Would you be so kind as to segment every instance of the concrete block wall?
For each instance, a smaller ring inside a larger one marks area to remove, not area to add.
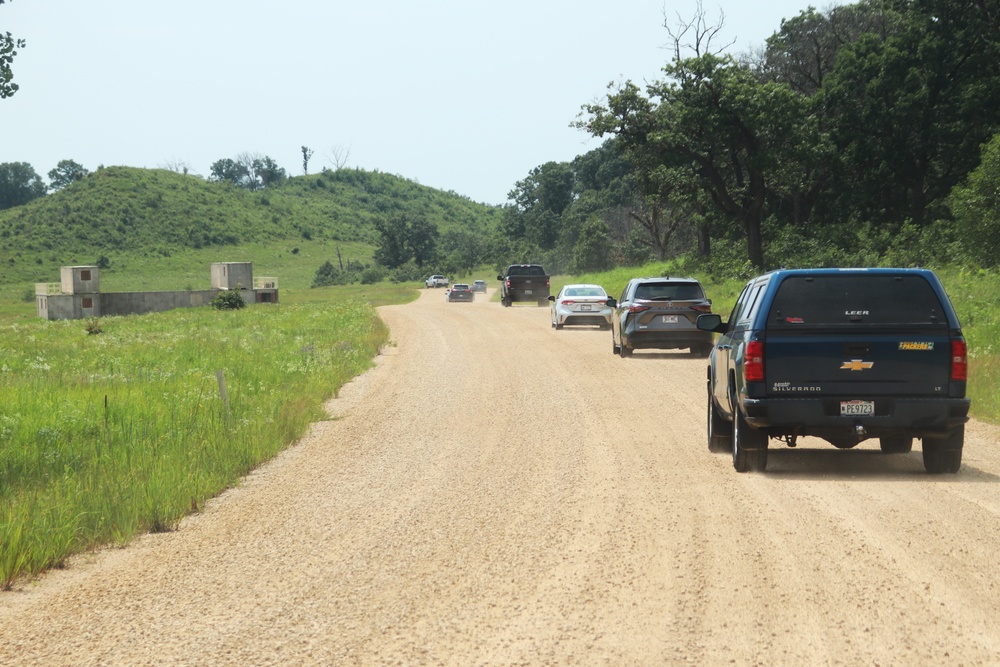
[[[239,285],[242,299],[246,303],[278,303],[278,291],[276,287],[263,289],[252,289],[253,281],[252,263],[247,262],[213,263],[211,269],[213,287],[205,290],[99,293],[99,267],[91,266],[61,267],[61,294],[51,294],[47,284],[39,284],[36,288],[36,310],[39,317],[50,320],[73,319],[118,315],[141,314],[208,305],[221,290],[235,289]]]

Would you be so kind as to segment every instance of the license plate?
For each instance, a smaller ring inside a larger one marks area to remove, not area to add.
[[[875,405],[874,401],[850,400],[852,401],[841,401],[840,406],[840,414],[843,416],[872,416],[875,412]]]
[[[580,310],[583,311],[588,311],[592,309],[592,306],[588,304],[584,304],[580,306]]]
[[[674,324],[678,322],[678,315],[662,315],[662,323]]]
[[[524,294],[529,295],[530,295],[533,293],[532,290],[524,290]]]

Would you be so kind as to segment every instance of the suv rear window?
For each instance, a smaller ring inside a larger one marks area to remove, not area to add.
[[[771,305],[768,320],[768,328],[797,328],[813,325],[829,326],[834,325],[855,326],[867,324],[885,325],[892,324],[934,326],[947,326],[947,320],[939,299],[928,282],[919,275],[903,275],[856,274],[852,275],[835,275],[791,276],[782,281]]]
[[[706,298],[700,284],[694,283],[676,283],[650,282],[638,285],[635,291],[635,299],[648,300],[669,300],[673,301],[694,300],[700,300]]]

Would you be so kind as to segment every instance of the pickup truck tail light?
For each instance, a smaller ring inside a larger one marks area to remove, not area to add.
[[[963,340],[951,340],[951,381],[967,381],[967,343]]]
[[[763,341],[755,340],[751,340],[746,343],[743,367],[744,379],[747,382],[764,381],[764,363],[763,361],[764,345]]]

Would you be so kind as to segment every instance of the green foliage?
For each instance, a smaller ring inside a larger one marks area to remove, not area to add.
[[[374,257],[377,262],[390,269],[400,266],[411,260],[419,266],[424,266],[435,260],[437,253],[438,228],[423,217],[397,213],[375,221],[374,225],[379,237]]]
[[[996,134],[982,149],[980,165],[969,174],[965,182],[954,189],[949,197],[949,204],[956,221],[956,232],[963,250],[972,261],[982,266],[993,267],[1000,265],[1000,134]]]
[[[69,185],[86,177],[90,172],[81,165],[72,160],[62,160],[58,162],[56,167],[48,172],[48,176],[50,180],[50,189],[54,191],[59,190]]]
[[[238,310],[246,307],[246,303],[241,294],[241,289],[239,287],[232,289],[219,291],[209,304],[217,310]]]
[[[389,275],[389,271],[384,267],[379,265],[375,265],[364,268],[360,275],[360,283],[363,285],[370,285],[381,282],[383,280]]]
[[[44,196],[47,190],[46,186],[30,164],[22,162],[14,163],[0,163],[0,209],[7,209],[25,204]]]
[[[88,318],[85,323],[85,330],[88,335],[97,335],[104,332],[103,324],[100,318]]]
[[[18,91],[19,86],[13,82],[13,73],[11,67],[14,58],[18,53],[16,49],[25,47],[25,40],[14,38],[10,32],[0,32],[0,99],[8,98]],[[0,0],[0,4],[3,4],[5,0]]]
[[[573,263],[575,272],[600,271],[610,268],[609,243],[609,230],[607,225],[600,217],[592,217],[584,225],[579,238],[574,247]]]

